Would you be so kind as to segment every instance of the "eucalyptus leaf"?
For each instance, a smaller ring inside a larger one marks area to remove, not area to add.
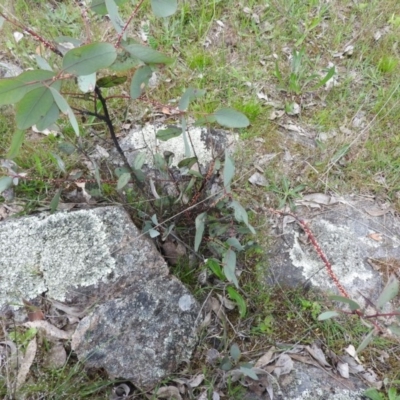
[[[148,66],[142,66],[136,70],[132,78],[130,88],[130,95],[132,99],[136,99],[140,97],[144,88],[148,83],[152,75],[152,69]]]
[[[143,62],[147,64],[171,64],[174,60],[159,52],[149,47],[139,44],[131,44],[129,45],[123,45],[123,48],[132,55],[137,58]]]
[[[88,75],[98,71],[111,65],[116,60],[117,54],[116,50],[112,44],[108,43],[92,43],[71,50],[66,53],[63,59],[63,72],[69,73],[80,76],[81,75]]]
[[[191,100],[204,96],[204,95],[206,91],[204,90],[192,88],[188,88],[185,92],[181,98],[179,102],[179,110],[186,111],[188,108]]]
[[[60,116],[60,112],[58,107],[56,103],[54,102],[46,114],[40,117],[38,121],[36,123],[36,128],[40,131],[42,131],[46,129],[56,122],[59,118]]]
[[[94,12],[99,15],[106,15],[107,13],[107,8],[105,2],[105,0],[92,0],[90,7],[90,9]],[[116,5],[120,6],[121,5],[128,1],[129,0],[115,0]]]
[[[362,308],[361,307],[356,301],[355,303],[355,301],[345,297],[337,295],[333,295],[329,296],[330,301],[331,300],[340,302],[348,304],[350,308],[350,310],[354,311]]]
[[[239,287],[238,282],[235,271],[236,271],[236,254],[232,249],[228,249],[225,254],[223,258],[223,260],[224,268],[223,266],[224,273],[228,281],[233,283],[237,288]]]
[[[338,312],[334,311],[328,311],[323,313],[322,313],[318,316],[318,320],[321,321],[326,320],[331,318],[336,317],[340,315]]]
[[[58,189],[55,194],[50,203],[50,212],[51,214],[55,212],[57,209],[59,204],[60,198],[62,191],[62,189]]]
[[[55,160],[57,164],[57,165],[61,171],[65,174],[66,173],[65,164],[59,155],[55,153],[51,153],[52,156]]]
[[[181,121],[182,134],[183,138],[185,151],[185,157],[188,158],[192,156],[191,147],[188,140],[186,132],[187,127],[187,123],[185,118],[183,117],[182,116]]]
[[[125,71],[131,69],[136,66],[137,66],[142,63],[141,62],[138,58],[134,57],[128,52],[124,50],[119,52],[116,59],[112,65],[108,68],[114,71]]]
[[[126,82],[127,78],[126,76],[106,76],[97,80],[96,85],[99,87],[105,88],[109,88],[117,86],[122,84]]]
[[[196,217],[195,224],[196,228],[195,241],[194,249],[197,253],[198,250],[203,237],[205,226],[205,225],[207,214],[206,212],[200,214]]]
[[[17,130],[13,135],[11,143],[10,148],[7,154],[7,159],[11,159],[15,158],[18,154],[25,137],[25,131],[23,130]]]
[[[34,125],[51,110],[54,100],[50,90],[51,89],[44,86],[41,86],[31,91],[24,96],[21,101],[17,103],[16,108],[16,117],[17,125],[18,129],[26,129]]]
[[[8,176],[6,176],[0,178],[0,193],[1,193],[6,190],[13,186],[13,178]]]
[[[28,92],[43,86],[43,82],[49,82],[51,85],[52,79],[55,75],[55,73],[50,71],[40,70],[35,70],[33,71],[27,71],[14,78],[0,79],[0,105],[14,104],[20,101]]]
[[[78,123],[74,114],[71,108],[67,102],[56,89],[55,89],[51,87],[49,88],[54,99],[57,104],[57,105],[61,111],[62,112],[67,115],[72,126],[77,136],[79,136],[79,128]]]
[[[93,74],[78,76],[77,80],[79,89],[84,93],[93,92],[95,88],[96,82],[96,73],[91,73]]]
[[[374,329],[372,329],[364,339],[360,345],[358,347],[356,351],[357,355],[359,353],[367,347],[369,343],[373,340],[374,334]]]
[[[233,343],[230,348],[230,355],[235,362],[238,362],[241,356],[241,352],[239,346],[235,343]]]
[[[163,18],[168,17],[172,15],[176,12],[177,8],[177,0],[151,0],[151,5],[153,12],[156,17],[161,17]]]
[[[235,200],[234,200],[227,206],[234,209],[234,215],[235,219],[239,222],[243,222],[249,229],[251,233],[255,234],[255,231],[253,227],[249,224],[247,211],[243,208],[240,203]]]
[[[58,144],[58,146],[59,150],[68,155],[69,155],[73,154],[75,150],[75,146],[70,143],[66,142],[62,142]]]
[[[226,243],[230,246],[235,248],[236,250],[241,251],[244,249],[242,245],[240,243],[238,239],[234,237],[230,237],[232,238],[227,239]]]
[[[258,376],[256,374],[253,370],[252,368],[248,368],[246,367],[240,366],[240,371],[246,376],[254,380],[259,380]]]
[[[221,108],[213,114],[219,124],[226,127],[231,128],[243,128],[248,127],[250,123],[247,117],[243,114],[235,110],[228,108]]]
[[[152,228],[148,230],[148,232],[151,238],[154,238],[160,235],[160,232],[155,229]]]
[[[119,35],[121,33],[124,26],[125,25],[120,16],[118,10],[118,8],[115,1],[113,0],[105,0],[105,4],[107,9],[108,15],[114,28]],[[126,34],[125,32],[123,37],[124,39],[126,38]]]
[[[399,290],[399,282],[394,274],[393,274],[389,277],[388,281],[378,299],[376,303],[377,308],[382,308],[385,304],[392,300],[398,294]]]
[[[182,160],[178,163],[178,167],[181,168],[185,167],[189,169],[195,164],[199,161],[198,160],[197,157],[189,157],[191,158],[186,158]]]
[[[177,127],[169,127],[169,128],[157,131],[156,136],[156,138],[162,140],[162,141],[166,141],[172,138],[174,138],[180,136],[182,133],[182,129]]]
[[[39,68],[43,70],[52,71],[52,69],[51,67],[45,59],[40,56],[36,54],[35,55],[35,59],[37,64]]]
[[[120,190],[124,188],[129,182],[131,178],[131,174],[129,172],[125,172],[118,178],[117,189],[118,190]]]
[[[235,167],[233,161],[230,157],[227,150],[226,152],[225,150],[225,160],[223,173],[224,185],[225,189],[229,194],[230,190],[231,192],[230,185],[235,173]]]
[[[134,163],[134,169],[136,170],[140,170],[143,166],[146,160],[146,153],[142,152],[140,152],[135,156]]]

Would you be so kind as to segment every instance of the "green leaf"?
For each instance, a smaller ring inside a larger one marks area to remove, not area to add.
[[[374,334],[374,329],[372,329],[364,339],[360,345],[358,347],[356,351],[356,353],[359,353],[367,347],[369,343],[373,340]]]
[[[232,238],[227,239],[226,243],[230,246],[235,248],[236,250],[241,251],[244,249],[242,245],[240,243],[238,239],[234,237],[230,237]]]
[[[125,25],[120,16],[118,10],[118,8],[114,0],[105,0],[105,4],[107,9],[108,15],[114,28],[118,34],[121,33],[124,26]],[[125,32],[123,37],[125,41],[126,35],[126,33]]]
[[[5,21],[5,19],[4,18],[0,16],[0,28],[1,30]]]
[[[378,299],[376,303],[377,308],[382,308],[385,304],[392,300],[398,294],[399,290],[399,282],[395,276],[396,275],[391,275],[388,280],[388,281]]]
[[[163,130],[159,130],[156,134],[156,138],[162,140],[162,141],[166,141],[172,138],[174,138],[180,136],[182,133],[182,129],[177,127],[171,127]]]
[[[72,126],[77,136],[79,136],[79,128],[78,123],[74,114],[71,108],[68,104],[67,102],[61,95],[58,91],[51,87],[50,86],[50,90],[53,97],[57,105],[61,111],[62,112],[67,115]]]
[[[54,159],[56,161],[57,165],[61,171],[65,174],[66,173],[65,164],[59,155],[55,153],[50,153]]]
[[[205,226],[205,225],[207,214],[206,212],[199,214],[196,218],[195,222],[196,230],[195,239],[195,243],[194,248],[197,253],[198,250],[203,237]]]
[[[36,70],[32,71],[27,71],[14,78],[0,79],[0,105],[14,104],[21,100],[28,92],[43,86],[42,82],[48,81],[51,85],[51,80],[56,74],[50,71],[40,70]]]
[[[364,391],[363,395],[367,397],[372,400],[384,400],[384,399],[381,394],[376,390],[378,389],[372,388],[368,388],[368,389]]]
[[[75,146],[70,143],[66,142],[62,142],[58,144],[58,146],[59,150],[68,155],[69,155],[73,154],[75,150]]]
[[[147,86],[148,82],[152,75],[152,69],[148,66],[142,66],[136,70],[132,78],[130,89],[130,95],[132,99],[136,99],[139,98],[145,86]]]
[[[229,194],[230,190],[231,192],[230,185],[235,173],[235,168],[234,164],[232,160],[229,156],[227,149],[225,152],[225,160],[223,173],[224,185],[225,189]]]
[[[79,89],[84,93],[93,92],[95,88],[96,82],[96,73],[91,73],[93,74],[78,76],[77,80]]]
[[[154,238],[160,235],[160,232],[155,229],[152,228],[148,230],[148,232],[151,238]]]
[[[355,303],[355,301],[345,297],[337,295],[332,295],[328,297],[333,301],[336,301],[348,304],[350,308],[350,310],[354,311],[362,308],[361,307],[356,301]]]
[[[391,324],[388,328],[392,333],[398,336],[400,336],[400,327],[396,324]]]
[[[13,183],[13,178],[11,177],[6,176],[1,178],[0,179],[0,193],[1,193],[11,187],[12,187]]]
[[[105,2],[105,0],[92,0],[90,8],[92,11],[99,15],[106,15],[107,13],[107,8]],[[116,5],[120,6],[121,5],[128,1],[126,0],[115,0]]]
[[[235,272],[236,268],[236,254],[232,249],[228,249],[225,254],[223,260],[224,268],[223,266],[224,273],[228,281],[233,283],[237,288],[239,287],[237,279]]]
[[[252,234],[256,233],[253,227],[249,224],[248,219],[248,215],[246,211],[241,205],[240,203],[235,200],[233,200],[229,205],[229,207],[234,208],[234,215],[235,219],[239,222],[242,222],[248,227]]]
[[[185,167],[189,169],[195,164],[196,164],[198,160],[197,157],[189,157],[191,158],[186,158],[182,160],[178,163],[178,168],[182,168]]]
[[[36,127],[39,131],[43,131],[57,121],[60,115],[60,112],[58,107],[54,101],[51,107],[46,114],[46,115],[40,117],[40,118],[36,123]]]
[[[36,54],[35,56],[36,62],[39,68],[43,70],[52,71],[52,69],[46,60],[40,56]]]
[[[230,128],[243,128],[248,127],[250,123],[247,117],[243,114],[235,110],[228,108],[223,108],[218,110],[213,114],[215,117],[217,122],[221,125]]]
[[[123,50],[124,51],[119,52],[117,56],[116,61],[108,68],[114,71],[125,71],[130,69],[136,66],[141,63],[141,61],[135,57],[134,57],[129,53]]]
[[[230,355],[235,362],[238,362],[240,358],[241,354],[241,352],[239,346],[235,343],[234,342],[230,348]]]
[[[11,143],[10,148],[7,154],[7,159],[11,159],[15,158],[18,154],[25,136],[25,131],[23,130],[17,130],[13,135]]]
[[[346,155],[350,148],[350,144],[347,144],[343,146],[335,153],[336,154],[332,157],[331,162],[333,164],[339,161],[342,157]]]
[[[52,107],[54,100],[49,88],[42,86],[38,88],[31,91],[25,95],[22,99],[16,106],[16,115],[17,127],[20,129],[26,129],[36,124],[41,118],[45,117]]]
[[[188,158],[192,156],[191,147],[188,140],[186,132],[187,127],[187,123],[185,117],[183,117],[181,118],[181,122],[182,134],[184,143],[185,151],[185,157]]]
[[[335,311],[328,311],[323,313],[322,313],[318,316],[318,320],[321,321],[326,320],[331,318],[336,317],[340,315],[341,314]]]
[[[246,315],[247,309],[246,303],[244,299],[233,287],[229,286],[227,287],[227,291],[228,293],[230,298],[235,301],[238,307],[241,319],[242,317],[243,319]]]
[[[136,58],[147,64],[171,64],[174,60],[159,52],[149,47],[138,44],[131,44],[129,45],[123,45],[123,48]]]
[[[96,84],[98,87],[109,88],[120,85],[126,82],[127,78],[126,76],[107,76],[97,80]]]
[[[135,156],[134,163],[134,169],[137,170],[141,170],[146,160],[146,153],[142,152],[140,152]]]
[[[172,15],[176,12],[177,8],[177,0],[151,0],[151,4],[153,12],[156,17],[159,17],[164,18]]]
[[[116,60],[117,54],[116,50],[113,45],[106,43],[94,43],[86,45],[67,51],[63,59],[63,71],[69,73],[76,75],[88,75],[98,71],[111,65]]]
[[[59,204],[61,193],[62,193],[62,189],[58,189],[56,193],[50,203],[50,212],[51,214],[55,212],[57,209]]]
[[[221,268],[219,261],[215,259],[208,259],[206,263],[206,265],[220,280],[224,281],[226,278]]]
[[[204,94],[207,92],[204,90],[192,88],[188,88],[185,92],[181,98],[179,102],[179,109],[185,112],[188,108],[191,100],[204,96]]]
[[[315,90],[323,86],[324,85],[335,75],[336,71],[336,67],[334,66],[330,68],[324,78],[323,78],[310,90]]]
[[[256,374],[253,370],[252,368],[248,368],[246,367],[240,366],[240,370],[244,375],[249,377],[250,378],[254,380],[259,380],[258,376]]]
[[[160,154],[156,153],[153,158],[155,167],[162,173],[166,174],[168,170],[168,166],[164,157]]]
[[[125,172],[119,177],[117,185],[117,190],[120,190],[124,188],[129,182],[131,178],[131,174],[127,172]]]

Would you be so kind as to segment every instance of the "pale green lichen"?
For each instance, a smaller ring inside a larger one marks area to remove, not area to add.
[[[71,213],[60,213],[49,215],[25,218],[19,220],[7,221],[1,225],[0,236],[1,255],[0,260],[1,277],[0,282],[0,304],[11,304],[15,306],[21,303],[21,298],[32,299],[47,291],[48,296],[61,301],[65,300],[65,295],[68,287],[93,285],[101,280],[115,268],[115,259],[111,256],[102,218],[97,215],[88,211],[79,211]]]

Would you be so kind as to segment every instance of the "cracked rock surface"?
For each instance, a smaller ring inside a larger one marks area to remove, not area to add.
[[[142,235],[122,208],[115,206],[66,213],[44,214],[16,219],[10,219],[0,223],[0,247],[2,251],[0,259],[0,311],[4,312],[11,307],[21,316],[22,298],[34,303],[43,296],[85,310],[85,316],[80,320],[72,337],[72,347],[80,359],[88,366],[105,368],[111,378],[117,377],[131,380],[137,386],[145,389],[152,387],[175,370],[181,361],[190,357],[196,343],[196,331],[199,321],[198,315],[200,307],[197,302],[181,282],[169,274],[168,267],[152,242]]]

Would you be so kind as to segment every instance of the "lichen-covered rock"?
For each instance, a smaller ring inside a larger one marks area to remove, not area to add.
[[[85,365],[92,367],[105,367],[111,379],[121,377],[132,381],[141,388],[151,388],[164,377],[177,368],[179,362],[190,357],[195,341],[195,322],[198,316],[199,309],[195,300],[182,286],[176,279],[166,279],[162,277],[157,277],[151,280],[141,280],[123,290],[119,297],[100,305],[91,313],[80,322],[72,338],[72,347],[80,359],[85,360]]]
[[[180,281],[169,275],[168,267],[152,242],[142,235],[122,208],[116,207],[106,207],[90,210],[82,210],[68,213],[44,214],[0,222],[1,273],[0,286],[0,312],[12,307],[15,311],[23,306],[22,299],[34,302],[45,293],[46,298],[57,300],[86,311],[86,315],[79,323],[73,338],[73,348],[80,359],[87,361],[88,365],[103,367],[114,377],[130,379],[139,387],[146,388],[156,385],[160,379],[171,373],[183,359],[189,358],[194,347],[198,321],[199,305]]]
[[[304,207],[299,207],[297,211],[298,215],[307,220],[311,230],[325,254],[331,263],[333,271],[342,285],[352,298],[364,306],[365,296],[375,302],[382,289],[383,285],[382,275],[383,271],[373,265],[374,262],[387,266],[394,265],[400,261],[400,220],[395,216],[381,209],[372,201],[363,201],[346,198],[341,203],[326,207],[323,211],[312,211]],[[268,272],[268,279],[270,283],[278,282],[283,285],[294,286],[308,282],[325,292],[337,292],[337,288],[327,273],[325,266],[301,228],[295,222],[286,224],[283,232],[279,232],[274,242],[271,246],[269,259],[271,268]]]

